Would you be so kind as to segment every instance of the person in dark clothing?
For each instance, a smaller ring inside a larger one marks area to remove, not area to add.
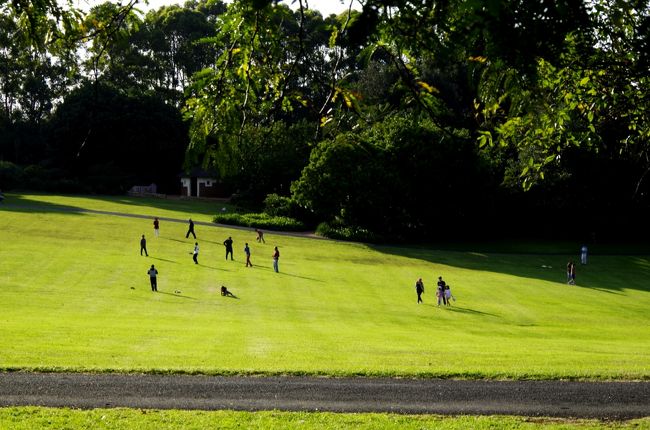
[[[189,235],[192,234],[195,240],[196,238],[196,236],[194,230],[194,224],[191,218],[189,220],[189,224],[187,233],[186,234],[186,238],[189,238]]]
[[[233,255],[233,241],[231,237],[230,237],[223,242],[226,250],[226,254],[225,257],[227,261],[228,257],[228,256],[230,253],[231,261],[234,260]]]
[[[257,239],[256,237],[257,242],[261,243],[265,243],[264,237],[264,233],[260,230],[259,229],[255,229],[255,230],[257,234]]]
[[[141,245],[140,253],[142,257],[143,251],[148,258],[148,253],[146,247],[146,241],[144,233],[140,241],[140,247]]]
[[[158,217],[155,217],[153,223],[154,229],[154,233],[155,237],[159,237],[159,221]]]
[[[234,294],[229,291],[226,287],[222,285],[221,288],[221,295],[223,296],[237,298]]]
[[[248,243],[246,243],[245,246],[244,250],[246,257],[246,267],[251,267],[253,266],[250,260],[251,252]]]
[[[573,261],[569,261],[567,265],[567,283],[570,285],[575,285],[575,265]]]
[[[422,293],[424,293],[424,287],[423,283],[422,278],[419,278],[415,285],[417,296],[417,303],[421,303],[423,302],[421,298]]]
[[[147,273],[150,277],[151,289],[152,291],[157,292],[157,276],[158,272],[155,268],[153,264],[152,263],[151,267]]]

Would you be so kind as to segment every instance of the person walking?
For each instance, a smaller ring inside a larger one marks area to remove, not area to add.
[[[421,298],[422,293],[424,293],[424,287],[423,283],[422,278],[419,278],[415,285],[417,296],[417,303],[421,303],[423,302]]]
[[[145,256],[149,257],[148,256],[148,253],[146,247],[146,241],[144,233],[140,241],[140,248],[141,246],[140,253],[142,257],[143,252],[144,250]]]
[[[157,217],[155,217],[153,223],[154,231],[154,235],[155,237],[159,237],[159,218]]]
[[[264,237],[264,233],[260,230],[259,229],[255,229],[256,233],[257,233],[257,237],[256,239],[258,243],[265,243]]]
[[[273,267],[275,272],[278,273],[279,271],[279,261],[280,255],[277,245],[274,249],[273,256],[272,254],[273,260]]]
[[[582,265],[586,265],[587,263],[588,249],[586,245],[583,245],[581,248],[581,263]]]
[[[244,250],[246,257],[246,267],[251,267],[253,266],[250,260],[251,251],[250,250],[248,243],[246,243],[244,249]]]
[[[225,257],[226,261],[228,258],[229,253],[232,261],[234,260],[233,255],[233,242],[232,237],[228,237],[223,243],[224,244],[226,253]]]
[[[193,252],[193,261],[196,263],[194,264],[198,264],[199,246],[197,242],[195,242],[195,244]]]
[[[186,238],[189,238],[189,235],[192,234],[195,240],[196,238],[196,236],[194,230],[194,223],[190,217],[189,221],[188,230],[186,234]]]
[[[441,275],[438,279],[437,286],[437,290],[436,294],[437,300],[437,305],[440,306],[441,302],[445,305],[446,305],[445,292],[445,287],[446,283],[442,278]]]
[[[150,279],[151,289],[153,292],[157,292],[157,277],[158,273],[157,268],[156,270],[153,264],[152,264],[150,269],[148,270],[147,274],[149,275]]]

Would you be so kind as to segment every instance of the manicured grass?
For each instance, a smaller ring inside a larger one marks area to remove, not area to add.
[[[62,206],[197,219],[210,218],[210,206],[200,202],[193,213],[192,202],[159,202],[102,198],[12,195],[0,209],[0,328],[0,369],[172,372],[415,376],[420,377],[615,379],[650,379],[650,257],[593,255],[588,266],[578,266],[578,287],[564,284],[564,265],[577,255],[504,254],[363,245],[266,234],[267,244],[256,244],[254,232],[197,225],[201,265],[194,265],[189,254],[195,240],[185,238],[186,225],[168,222],[161,225],[161,238],[154,238],[150,220],[50,210]],[[434,280],[441,275],[450,283],[457,300],[450,309],[435,307]],[[160,270],[159,293],[151,293],[146,272],[152,262]],[[236,262],[224,261],[223,240],[233,236]],[[416,305],[414,282],[423,276],[426,289],[423,305]],[[276,244],[282,253],[279,275],[271,270],[271,252]],[[244,268],[243,242],[251,244],[254,268]],[[150,257],[139,257],[139,238],[144,233],[148,236]],[[239,299],[220,297],[219,288],[224,283]],[[10,206],[16,199],[23,204],[41,202],[38,209]]]
[[[571,420],[493,416],[474,417],[470,416],[446,417],[426,415],[364,414],[300,413],[270,411],[264,412],[202,411],[107,409],[83,410],[27,407],[25,408],[0,408],[0,428],[10,428],[16,430],[40,428],[71,428],[156,430],[161,429],[205,429],[209,428],[230,429],[342,429],[342,428],[395,430],[424,429],[531,429],[578,429],[582,430],[595,429],[650,429],[650,418],[620,422],[605,422],[593,420]]]

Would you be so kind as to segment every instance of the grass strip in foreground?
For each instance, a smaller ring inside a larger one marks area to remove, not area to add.
[[[346,414],[266,411],[260,412],[214,411],[147,410],[129,409],[104,409],[82,410],[62,408],[20,407],[0,408],[0,429],[10,428],[14,430],[41,428],[72,428],[157,430],[162,429],[203,429],[208,428],[231,429],[267,429],[271,428],[294,429],[339,429],[344,428],[367,429],[397,429],[401,430],[418,429],[546,429],[650,429],[650,418],[626,421],[607,422],[595,420],[572,420],[502,416],[467,416],[447,417],[432,415],[360,414]]]

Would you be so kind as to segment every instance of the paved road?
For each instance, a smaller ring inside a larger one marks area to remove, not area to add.
[[[591,383],[543,381],[464,381],[363,378],[263,377],[233,377],[46,373],[17,373],[0,373],[0,406],[28,405],[83,408],[114,407],[215,410],[219,409],[358,412],[383,412],[425,414],[495,414],[612,419],[625,419],[650,416],[650,382],[597,382]]]

